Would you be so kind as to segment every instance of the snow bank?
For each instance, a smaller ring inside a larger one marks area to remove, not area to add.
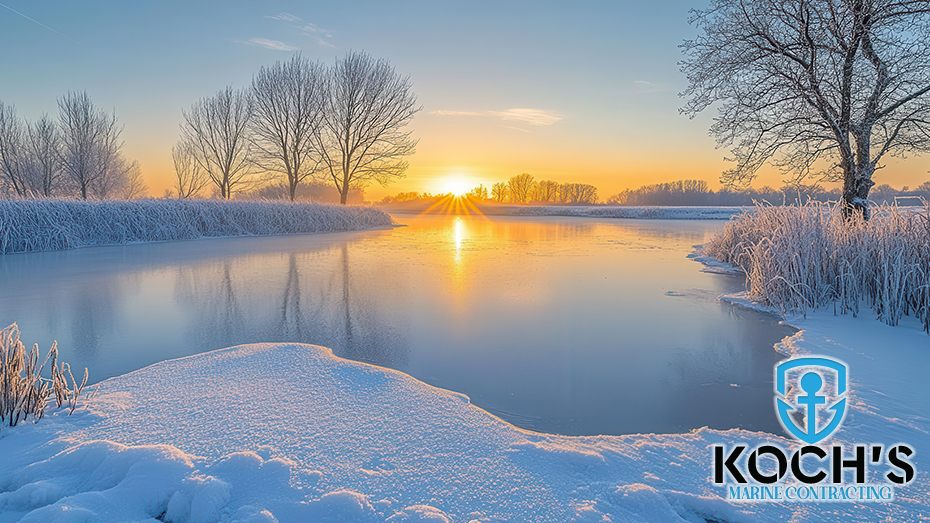
[[[389,215],[375,208],[318,204],[262,201],[249,202],[206,200],[143,200],[94,202],[62,200],[24,200],[20,201],[0,201],[0,254],[24,252],[60,250],[91,246],[191,239],[210,237],[310,233],[345,231],[392,225]]]
[[[782,343],[785,353],[815,352],[844,358],[850,364],[854,406],[837,438],[845,442],[908,442],[917,449],[917,480],[898,490],[894,504],[731,504],[721,499],[724,490],[711,484],[711,445],[776,443],[789,448],[795,444],[779,436],[741,431],[696,430],[686,434],[570,437],[524,432],[471,405],[466,396],[429,386],[399,372],[337,358],[326,348],[296,344],[245,345],[165,362],[103,382],[96,398],[69,418],[58,410],[39,423],[0,430],[0,521],[185,521],[522,522],[596,521],[600,522],[911,521],[926,517],[930,498],[924,449],[930,448],[930,423],[926,417],[930,386],[923,376],[927,358],[926,338],[914,324],[893,329],[877,322],[811,315],[803,323],[804,332]],[[636,398],[616,398],[617,409]]]

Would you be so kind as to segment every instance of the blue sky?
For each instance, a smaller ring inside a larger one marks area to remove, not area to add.
[[[115,110],[125,127],[126,154],[141,161],[144,173],[156,196],[171,183],[170,148],[177,139],[182,109],[228,85],[244,86],[261,66],[288,58],[295,52],[330,63],[350,49],[389,59],[399,73],[410,76],[423,109],[411,125],[420,143],[407,178],[385,189],[371,188],[370,197],[405,190],[442,190],[442,181],[457,177],[485,185],[526,171],[540,178],[596,184],[603,199],[625,187],[683,178],[701,178],[713,183],[726,165],[707,132],[713,113],[691,120],[677,114],[685,78],[678,70],[680,41],[695,34],[687,22],[689,8],[702,6],[688,1],[648,2],[195,2],[158,1],[86,2],[1,0],[0,39],[3,50],[0,98],[29,119],[57,111],[56,99],[69,90],[86,90],[98,105]],[[884,180],[897,186],[924,182],[930,163],[924,158],[890,166]],[[759,182],[780,185],[777,173],[765,172]]]

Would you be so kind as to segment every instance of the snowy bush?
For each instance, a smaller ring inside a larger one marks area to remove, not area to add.
[[[258,201],[235,202],[208,200],[143,200],[121,201],[20,200],[16,201],[0,201],[0,254],[60,250],[91,246],[231,236],[334,232],[391,225],[391,218],[383,212],[373,208],[301,203]]]
[[[892,206],[878,206],[870,220],[844,218],[839,206],[813,202],[803,206],[759,206],[755,212],[744,215],[731,222],[704,247],[705,254],[742,268],[746,272],[748,293],[751,299],[776,307],[783,312],[813,309],[831,305],[840,313],[858,314],[861,303],[865,302],[876,312],[879,319],[890,325],[896,325],[903,315],[913,315],[921,321],[925,330],[930,332],[930,204],[920,210],[905,210]]]
[[[48,354],[40,366],[38,343],[28,353],[19,338],[20,333],[15,323],[0,331],[0,424],[7,423],[12,427],[32,415],[34,423],[44,416],[47,400],[54,395],[58,407],[67,406],[71,414],[76,407],[78,399],[88,379],[88,373],[86,368],[81,384],[76,382],[67,363],[57,364],[57,344],[53,344]],[[41,377],[41,371],[51,359],[51,379]],[[68,377],[72,383],[69,387]]]

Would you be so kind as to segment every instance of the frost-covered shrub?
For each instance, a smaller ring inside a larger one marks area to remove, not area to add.
[[[62,250],[89,246],[192,239],[210,237],[332,232],[362,229],[393,224],[391,218],[381,210],[368,207],[350,207],[325,204],[255,201],[178,200],[82,201],[38,199],[34,200],[0,201],[0,254],[36,251]]]
[[[744,215],[731,222],[704,247],[705,254],[740,267],[746,272],[749,297],[784,311],[804,311],[831,305],[840,313],[858,314],[862,301],[869,305],[886,324],[896,325],[903,315],[915,315],[930,333],[930,203],[923,209],[903,210],[893,206],[878,206],[870,220],[844,218],[839,206],[813,202],[803,206],[759,206],[754,213]]]
[[[0,331],[0,425],[7,423],[11,428],[31,415],[35,423],[44,416],[48,400],[53,395],[58,407],[66,406],[73,413],[81,393],[88,380],[88,373],[86,367],[81,384],[76,382],[67,363],[62,363],[59,368],[57,361],[57,344],[53,343],[51,349],[40,366],[38,343],[27,353],[25,347],[19,338],[20,333],[15,323]],[[41,371],[51,359],[51,379],[41,377]]]

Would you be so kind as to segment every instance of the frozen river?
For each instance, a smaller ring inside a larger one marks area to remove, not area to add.
[[[215,239],[0,256],[0,324],[19,323],[26,345],[38,342],[43,352],[57,339],[62,359],[77,368],[89,367],[92,382],[138,369],[155,362],[244,343],[267,341],[298,341],[331,347],[338,356],[398,369],[428,383],[468,395],[473,403],[525,429],[574,435],[679,432],[703,426],[781,432],[772,413],[772,367],[780,358],[771,345],[794,331],[771,316],[721,303],[715,297],[743,289],[743,277],[703,273],[686,255],[723,225],[720,221],[652,221],[561,218],[419,216],[398,214],[394,220],[407,226],[388,230],[316,235]]]

